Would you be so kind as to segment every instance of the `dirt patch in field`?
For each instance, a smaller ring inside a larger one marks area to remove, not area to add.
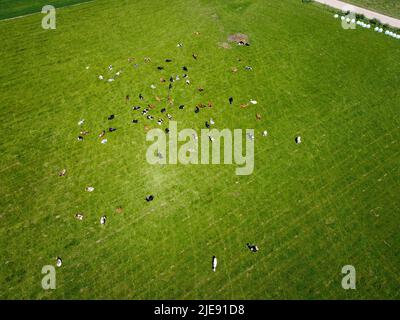
[[[225,42],[220,42],[219,41],[218,46],[225,49],[231,49],[231,45],[229,43]]]
[[[245,34],[240,33],[236,33],[236,34],[231,35],[228,37],[228,41],[233,42],[235,42],[239,44],[249,44],[249,37]]]

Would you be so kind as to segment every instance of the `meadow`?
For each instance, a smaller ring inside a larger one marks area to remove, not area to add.
[[[35,14],[41,11],[42,7],[46,5],[50,4],[57,8],[61,8],[86,2],[90,2],[83,0],[52,0],[51,3],[49,1],[43,0],[0,0],[0,19],[8,19],[12,18],[31,14]]]
[[[366,8],[381,13],[397,18],[400,18],[400,2],[396,0],[348,0],[347,2]]]
[[[57,10],[57,30],[41,29],[42,13],[0,22],[0,114],[2,119],[0,150],[0,299],[400,299],[400,241],[399,160],[400,42],[367,29],[344,30],[327,8],[294,0],[234,0],[229,2],[212,0],[136,1],[99,0]],[[182,128],[202,129],[205,121],[213,118],[217,129],[255,128],[255,170],[250,176],[236,176],[235,165],[149,165],[145,157],[147,147],[145,126],[159,127],[132,109],[132,105],[146,106],[149,102],[157,107],[150,112],[158,119],[164,106]],[[57,269],[57,290],[42,290],[43,265],[54,265],[57,256],[62,257],[63,265]],[[187,66],[191,85],[176,81],[171,92],[175,105],[166,105],[167,85],[159,80],[181,72],[181,66]],[[353,265],[357,271],[357,290],[344,290],[341,285],[343,265]],[[236,31],[249,35],[250,46],[220,47]],[[111,76],[108,65],[123,72],[113,83],[99,80],[98,75]],[[118,130],[107,134],[108,143],[101,144],[97,134],[111,126]],[[194,113],[195,105],[210,102],[214,105]],[[248,242],[258,244],[259,252],[251,253],[246,246]],[[219,257],[216,273],[211,270],[212,255]],[[83,141],[76,141],[81,129],[90,131]],[[240,108],[251,99],[257,100],[258,104]],[[85,214],[82,222],[74,218],[77,211]],[[99,225],[101,215],[107,215],[107,225]],[[144,201],[148,193],[155,195],[152,203]],[[62,168],[68,169],[65,178],[57,175]],[[302,144],[293,143],[297,134],[302,137]],[[92,193],[84,192],[87,186],[96,187]],[[78,126],[79,119],[86,119],[83,127]],[[157,103],[155,95],[164,99]]]

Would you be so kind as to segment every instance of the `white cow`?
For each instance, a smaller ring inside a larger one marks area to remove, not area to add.
[[[104,225],[106,222],[107,218],[105,215],[101,217],[100,220],[100,224]]]
[[[84,217],[82,213],[77,213],[75,216],[75,218],[79,220],[83,220]]]
[[[214,273],[216,270],[217,264],[217,260],[216,256],[213,256],[212,261],[212,269]]]

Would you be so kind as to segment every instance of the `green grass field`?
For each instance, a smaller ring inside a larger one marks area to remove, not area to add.
[[[366,8],[372,10],[388,15],[393,17],[400,18],[400,1],[396,0],[347,0],[347,2]]]
[[[49,4],[53,5],[56,8],[61,8],[66,6],[89,2],[89,0],[53,0],[50,2],[46,0],[0,0],[0,19],[4,19],[16,17],[34,13],[41,12],[42,7]]]
[[[330,12],[320,6],[293,1],[237,0],[226,2],[213,0],[139,1],[100,0],[57,10],[57,30],[42,30],[40,14],[0,22],[0,110],[1,114],[0,203],[0,299],[394,299],[400,299],[399,162],[400,41],[364,29],[344,30]],[[153,103],[157,107],[150,112],[157,117],[165,102],[167,85],[158,80],[176,73],[183,64],[189,68],[191,86],[177,82],[172,90],[175,105],[167,108],[181,128],[201,129],[212,116],[218,129],[255,128],[255,169],[251,176],[235,176],[235,165],[149,165],[144,154],[148,146],[144,125],[159,126],[132,111],[131,105]],[[55,263],[57,255],[63,258],[63,266],[57,269],[57,289],[46,291],[41,288],[42,266]],[[357,290],[345,290],[341,288],[342,266],[352,264],[357,270]],[[217,46],[235,32],[249,34],[251,46],[226,49]],[[110,76],[107,67],[111,64],[124,72],[114,83],[98,80],[98,75]],[[77,122],[83,118],[89,134],[82,143],[76,140],[80,130]],[[103,145],[97,135],[110,126],[117,128],[117,132],[107,133],[108,143]],[[193,113],[196,103],[212,101],[215,106]],[[261,251],[252,254],[246,247],[247,242],[257,243]],[[218,256],[218,272],[211,271],[212,255]],[[256,99],[259,104],[239,108],[250,99]],[[143,198],[151,192],[156,199],[148,204]],[[85,214],[83,222],[73,218],[78,211]],[[302,135],[302,145],[294,144],[295,135]],[[58,177],[58,171],[67,168],[66,177]],[[106,213],[107,225],[100,225],[99,220]],[[88,185],[96,187],[93,193],[83,191]],[[133,98],[129,105],[124,102],[127,93]],[[139,92],[145,96],[146,102],[137,100]],[[112,122],[106,119],[111,113],[117,116]],[[231,107],[227,101],[231,95],[235,100]],[[186,104],[185,110],[178,110],[178,104]],[[156,95],[165,99],[160,103],[155,100]],[[139,118],[139,124],[130,123],[133,118]],[[266,129],[269,137],[262,137],[261,132]],[[122,214],[114,211],[119,206],[123,207]],[[246,65],[252,66],[252,71],[243,70]],[[256,112],[263,118],[256,121]],[[162,64],[166,70],[156,70]]]

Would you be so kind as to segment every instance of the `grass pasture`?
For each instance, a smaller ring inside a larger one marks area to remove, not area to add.
[[[53,5],[56,8],[60,8],[72,5],[81,4],[79,3],[89,2],[89,0],[52,0],[50,4],[49,1],[43,0],[0,0],[0,19],[8,19],[12,18],[26,15],[30,14],[34,14],[41,11],[42,7],[49,4]]]
[[[364,29],[344,30],[330,12],[320,6],[293,0],[270,1],[254,0],[218,1],[214,0],[134,1],[99,0],[57,10],[57,30],[41,29],[41,14],[0,22],[0,113],[1,117],[0,168],[0,299],[399,299],[400,271],[399,161],[400,41]],[[171,92],[176,104],[168,109],[181,128],[201,129],[211,116],[217,129],[255,128],[255,169],[251,176],[235,176],[235,165],[176,165],[156,166],[147,164],[144,125],[158,126],[130,109],[132,104],[146,105],[137,99],[139,93],[156,106],[155,118],[164,104],[156,102],[154,96],[166,97],[166,87],[158,78],[176,74],[182,65],[187,66],[192,84],[177,83]],[[63,266],[57,269],[57,290],[44,291],[41,286],[42,266],[55,263],[56,256],[63,257]],[[249,35],[251,46],[226,49],[217,46],[235,31]],[[349,263],[357,269],[357,290],[343,290],[341,268]],[[98,80],[98,74],[109,75],[107,68],[110,64],[124,72],[114,83]],[[82,143],[76,140],[80,129],[76,122],[83,118],[89,134]],[[102,146],[97,134],[110,125],[118,130],[107,135],[108,143]],[[194,113],[194,105],[212,100],[214,106]],[[260,247],[259,253],[251,254],[244,245],[252,241]],[[218,272],[212,273],[210,262],[214,254],[219,259]],[[243,109],[239,105],[254,98],[259,104]],[[77,211],[86,214],[82,222],[73,218]],[[107,224],[101,227],[99,220],[104,213],[108,218]],[[144,199],[150,192],[156,199],[148,204]],[[296,146],[293,138],[302,135],[303,143]],[[127,93],[134,99],[128,106],[124,100]],[[63,168],[68,169],[65,178],[56,174]],[[89,185],[96,187],[93,193],[83,191]],[[127,60],[134,56],[137,69]],[[231,107],[228,102],[229,95],[236,99]],[[260,135],[265,128],[269,133],[266,139]],[[117,115],[111,123],[106,117],[111,114]],[[117,206],[123,207],[123,213],[114,212]],[[178,110],[178,104],[185,104],[185,110]],[[262,120],[256,121],[256,113],[262,114]],[[139,124],[130,123],[133,118],[139,118]],[[197,92],[198,85],[204,87],[204,92]],[[252,66],[252,71],[243,70],[246,65]],[[184,48],[175,47],[181,41]]]
[[[400,2],[396,0],[348,0],[347,2],[378,12],[387,15],[397,18],[400,18]]]

